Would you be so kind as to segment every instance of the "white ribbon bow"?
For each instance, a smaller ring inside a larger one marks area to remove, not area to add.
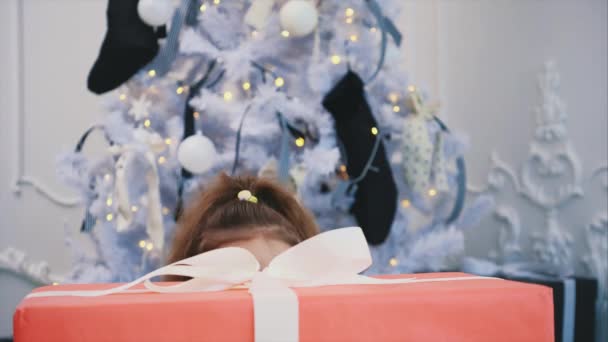
[[[357,274],[368,268],[372,262],[368,246],[361,229],[356,226],[328,231],[306,240],[276,256],[264,270],[260,270],[260,266],[254,255],[245,249],[237,247],[220,248],[188,258],[160,268],[130,283],[106,290],[96,291],[56,291],[34,292],[26,297],[67,296],[79,296],[94,297],[126,292],[133,293],[152,291],[166,293],[177,293],[217,291],[243,286],[248,287],[253,298],[254,310],[254,329],[255,341],[298,341],[299,333],[298,299],[295,293],[288,287],[301,287],[354,284],[387,284],[478,279],[492,279],[485,277],[459,277],[415,280],[414,278],[396,279],[378,279]],[[164,275],[175,275],[191,277],[194,279],[166,286],[155,285],[150,279]],[[139,283],[143,283],[147,290],[127,290]]]

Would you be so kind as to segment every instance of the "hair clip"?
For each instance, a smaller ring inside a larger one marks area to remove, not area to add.
[[[237,196],[240,201],[247,201],[253,203],[258,203],[258,199],[248,190],[241,190],[238,194]]]

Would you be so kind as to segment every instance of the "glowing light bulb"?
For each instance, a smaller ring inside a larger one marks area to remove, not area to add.
[[[277,77],[274,82],[276,87],[281,87],[283,86],[285,82],[283,78],[281,77]]]
[[[346,172],[347,168],[346,165],[342,164],[339,168],[341,172]]]
[[[391,92],[388,96],[389,100],[393,103],[397,103],[395,102],[399,101],[399,94],[395,92]]]
[[[119,97],[119,98],[121,101],[125,101],[127,97],[127,95],[123,93],[124,94],[120,94]]]
[[[131,205],[131,210],[132,212],[136,212],[138,211],[138,207],[134,205],[132,207]]]
[[[431,188],[430,190],[429,188],[428,195],[431,197],[433,197],[437,195],[437,190],[433,188]]]
[[[108,197],[106,201],[106,205],[108,206],[112,206],[113,201],[112,198],[113,197]]]
[[[154,247],[152,243],[147,243],[146,246],[145,246],[148,251],[151,251]]]
[[[401,201],[401,204],[403,208],[409,208],[411,206],[411,202],[407,199],[405,199]]]
[[[164,164],[166,162],[166,158],[164,156],[160,156],[158,159],[158,163],[160,164]]]
[[[396,105],[394,106],[393,107],[393,112],[398,113],[396,112],[400,112],[400,106]]]
[[[176,90],[176,92],[178,95],[183,93],[185,89],[183,88],[185,87],[179,86]]]
[[[171,138],[166,138],[165,140],[165,144],[167,145],[171,145],[172,141]]]
[[[374,33],[377,31],[377,28],[375,27],[371,27],[370,30],[373,34]]]
[[[378,128],[377,127],[373,127],[371,128],[371,132],[373,135],[377,135],[379,132]]]
[[[114,214],[110,213],[106,215],[106,220],[108,221],[112,221],[113,219],[113,215]]]
[[[199,119],[200,115],[200,114],[199,112],[195,112],[194,111],[193,116],[195,119]]]
[[[242,85],[243,90],[247,91],[248,90],[252,87],[251,86],[250,82],[244,82]]]
[[[139,247],[143,249],[144,248],[146,247],[146,241],[144,240],[140,240],[138,246],[139,244]]]
[[[353,18],[351,17],[347,17],[349,18],[346,18],[345,22],[348,24],[352,24],[353,22]]]
[[[295,140],[295,142],[296,146],[301,147],[303,147],[305,144],[305,139],[301,137],[300,137]]]
[[[213,0],[213,2],[215,5],[219,5],[221,1],[222,0]]]
[[[282,32],[281,30],[281,35],[286,38],[288,38],[290,35],[289,31],[285,30],[283,30]]]
[[[233,95],[230,91],[226,91],[225,93],[224,91],[223,97],[225,101],[231,101],[233,97]]]
[[[396,258],[392,258],[389,260],[389,264],[393,267],[397,266],[398,264],[398,260]]]
[[[199,10],[200,8],[200,12],[205,12],[207,10],[207,6],[204,2],[200,7]]]
[[[148,75],[151,77],[154,77],[156,75],[156,71],[153,69],[152,69],[148,71]]]
[[[170,211],[167,207],[163,207],[162,209],[162,213],[163,215],[167,215],[171,212]]]
[[[340,63],[341,61],[341,57],[338,55],[335,55],[331,56],[331,62],[336,65]]]
[[[150,127],[151,123],[152,122],[148,119],[147,118],[144,122],[144,126],[146,127]]]
[[[55,286],[59,285],[59,283],[57,282],[53,282],[52,285]]]
[[[353,35],[350,35],[349,39],[353,42],[357,42],[358,40],[358,36],[355,34],[351,34]]]
[[[347,17],[351,17],[353,16],[355,12],[354,9],[350,8],[348,8],[345,10],[345,14]]]
[[[411,86],[407,86],[409,87],[407,88],[409,92],[413,92],[416,91],[416,87],[412,85],[409,85]]]

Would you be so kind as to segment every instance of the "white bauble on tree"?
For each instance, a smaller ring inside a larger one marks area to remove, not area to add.
[[[289,32],[291,36],[298,37],[303,37],[313,32],[318,23],[318,14],[317,9],[312,1],[302,0],[290,0],[283,5],[280,10],[279,15],[280,22],[283,29]]]
[[[142,21],[147,24],[151,26],[160,26],[164,25],[168,22],[172,15],[174,11],[174,7],[171,0],[139,0],[137,7],[138,14]]]
[[[177,155],[178,160],[184,169],[194,174],[200,174],[206,172],[215,164],[217,157],[215,146],[211,140],[199,132],[196,134],[191,136],[182,141],[178,148]]]

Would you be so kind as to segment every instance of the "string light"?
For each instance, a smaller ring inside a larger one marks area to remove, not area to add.
[[[53,282],[52,285],[55,286],[59,285],[59,283],[57,282]]]
[[[397,113],[400,112],[400,106],[396,105],[394,106],[393,107],[393,112]]]
[[[244,82],[242,85],[243,90],[247,91],[248,90],[252,87],[251,86],[250,82]]]
[[[151,77],[154,77],[156,75],[156,71],[153,69],[152,69],[148,71],[148,75]]]
[[[397,266],[398,264],[398,260],[396,258],[392,258],[389,260],[389,264],[393,267]]]
[[[215,5],[219,5],[221,1],[222,0],[213,0],[213,2]]]
[[[355,12],[354,9],[350,8],[348,8],[345,10],[345,14],[347,17],[351,17],[353,16]]]
[[[148,251],[151,251],[154,247],[152,243],[147,243],[146,246],[145,246]]]
[[[276,87],[281,87],[283,86],[285,82],[283,78],[281,77],[277,77],[274,82]]]
[[[341,57],[338,55],[332,55],[331,58],[331,62],[336,65],[340,63],[341,61]]]
[[[346,18],[345,22],[348,24],[352,24],[353,22],[353,18],[351,17],[347,17],[349,18]]]
[[[147,118],[144,122],[144,126],[146,127],[150,127],[151,123],[152,122],[148,119]]]
[[[167,215],[171,212],[170,211],[167,207],[163,207],[162,210],[163,215]]]
[[[375,27],[371,27],[370,30],[373,34],[374,33],[377,31],[377,28]]]
[[[106,220],[108,221],[112,221],[113,219],[113,215],[112,213],[108,213],[106,216]]]
[[[303,147],[305,143],[305,139],[301,137],[300,137],[295,140],[295,142],[296,146],[301,147]]]
[[[132,212],[136,212],[138,211],[138,207],[134,205],[132,207],[131,205],[131,210]]]
[[[430,190],[429,188],[428,195],[431,197],[433,197],[437,195],[437,190],[433,188],[431,188]]]
[[[183,93],[184,91],[184,87],[180,86],[176,89],[176,93],[179,95]]]
[[[171,138],[166,138],[165,140],[165,144],[167,145],[171,145],[172,141]]]
[[[388,96],[389,100],[393,103],[397,103],[395,102],[399,101],[399,94],[395,92],[391,92]]]
[[[251,36],[255,38],[256,37],[257,37],[258,32],[255,30],[254,29],[251,33]]]
[[[341,172],[346,172],[347,168],[346,165],[342,164],[339,168]]]
[[[233,96],[233,95],[230,91],[226,91],[225,93],[224,91],[223,97],[225,101],[228,101],[232,100]]]
[[[120,94],[119,97],[119,98],[121,101],[125,101],[127,97],[127,95],[123,93],[124,94]]]
[[[416,91],[416,87],[412,85],[409,85],[411,86],[407,86],[409,87],[407,88],[409,92],[414,92]]]
[[[358,40],[358,36],[356,34],[352,34],[350,37],[350,40],[353,42],[357,42]]]
[[[379,132],[377,127],[373,127],[371,128],[371,132],[373,135],[377,135],[378,133]]]
[[[107,182],[111,181],[111,175],[108,173],[107,172],[104,176],[104,180]]]
[[[207,8],[207,6],[204,2],[200,7],[201,8],[199,8],[201,12],[205,12]]]
[[[166,158],[164,156],[160,156],[158,159],[158,163],[162,165],[163,164],[166,162]]]
[[[195,119],[199,119],[200,115],[200,114],[199,112],[195,112],[194,111],[193,116]]]
[[[113,197],[108,197],[106,201],[106,205],[108,206],[112,206],[113,201],[112,198]]]
[[[138,246],[139,244],[139,247],[143,249],[144,248],[146,247],[146,241],[144,240],[140,240]]]
[[[290,35],[289,31],[285,30],[283,30],[282,32],[281,30],[281,35],[286,38],[288,38]]]
[[[401,204],[403,208],[409,208],[411,206],[411,202],[407,199],[405,199],[401,201]]]

